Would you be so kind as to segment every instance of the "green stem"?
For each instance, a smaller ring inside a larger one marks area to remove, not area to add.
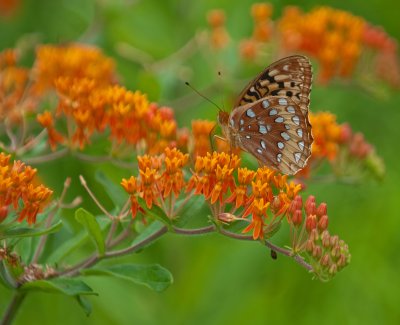
[[[12,323],[17,313],[19,308],[27,294],[26,292],[15,291],[14,295],[3,316],[1,320],[1,325],[7,325]]]

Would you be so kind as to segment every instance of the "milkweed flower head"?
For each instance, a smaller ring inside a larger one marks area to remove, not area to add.
[[[0,222],[4,221],[9,216],[16,215],[19,223],[26,219],[29,225],[36,223],[37,214],[41,212],[48,203],[48,199],[53,192],[42,184],[37,185],[35,177],[37,171],[31,167],[26,165],[20,161],[10,162],[11,156],[0,152]]]
[[[292,244],[295,252],[305,250],[312,265],[314,274],[322,280],[329,280],[339,271],[350,263],[351,257],[347,244],[336,235],[331,235],[327,229],[329,221],[327,210],[327,205],[324,203],[316,204],[315,196],[309,196],[304,204],[300,196],[296,196],[292,202],[288,210],[288,218],[289,222],[292,226],[292,237],[296,241]]]

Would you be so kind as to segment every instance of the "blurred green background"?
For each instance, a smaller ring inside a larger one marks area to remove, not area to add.
[[[190,238],[169,235],[139,254],[123,258],[128,261],[158,263],[172,271],[175,283],[164,293],[158,294],[143,287],[110,278],[89,278],[88,283],[100,296],[89,298],[93,305],[93,313],[88,319],[74,300],[63,296],[38,293],[30,294],[17,317],[15,324],[216,324],[289,324],[400,324],[400,261],[398,249],[400,245],[399,190],[400,175],[397,151],[399,147],[400,95],[398,91],[385,89],[385,96],[374,96],[361,88],[340,81],[325,87],[314,84],[310,110],[329,110],[338,115],[338,122],[349,122],[355,131],[361,131],[385,161],[387,173],[383,182],[368,181],[362,185],[347,185],[338,183],[310,184],[306,192],[316,195],[318,201],[327,201],[331,233],[339,234],[349,245],[352,256],[352,263],[331,282],[323,283],[312,279],[306,271],[290,259],[280,255],[275,262],[261,245],[233,240],[216,235]],[[134,56],[151,62],[151,57],[158,60],[171,55],[187,43],[197,32],[206,28],[206,14],[210,9],[221,8],[226,11],[228,30],[234,40],[250,36],[252,30],[251,5],[253,1],[211,1],[157,0],[129,1],[31,0],[21,2],[15,16],[0,18],[0,49],[36,41],[47,43],[63,43],[73,40],[96,44],[116,60],[121,83],[130,89],[138,89],[148,94],[150,99],[164,105],[170,105],[175,109],[180,126],[189,126],[192,118],[215,118],[216,109],[185,87],[182,81],[187,78],[208,96],[219,103],[224,97],[239,93],[240,87],[230,82],[230,76],[245,80],[253,75],[238,68],[238,53],[233,51],[217,53],[205,48],[185,62],[173,58],[158,65],[149,64],[146,69],[126,55],[126,43],[137,49]],[[400,5],[388,0],[358,1],[285,1],[270,1],[274,6],[274,18],[280,17],[283,7],[293,3],[306,10],[322,5],[329,5],[363,17],[374,25],[382,25],[390,36],[400,40],[400,26],[398,16]],[[0,291],[0,311],[4,310],[11,293],[1,286]],[[287,239],[284,234],[274,238],[274,242],[281,244]],[[222,68],[222,80],[218,80],[217,72]]]

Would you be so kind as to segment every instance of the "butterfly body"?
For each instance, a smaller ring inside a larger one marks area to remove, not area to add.
[[[220,112],[218,118],[223,133],[232,147],[239,147],[253,155],[262,164],[287,174],[294,174],[305,166],[311,154],[311,145],[313,140],[311,132],[311,126],[308,119],[308,110],[312,76],[310,63],[308,59],[302,56],[292,56],[278,61],[267,68],[243,90],[234,108],[230,114],[226,112]]]

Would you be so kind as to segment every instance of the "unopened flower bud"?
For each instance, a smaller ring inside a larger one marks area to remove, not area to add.
[[[321,234],[321,238],[323,247],[327,248],[330,247],[330,237],[329,232],[325,231]]]
[[[309,236],[309,239],[315,242],[316,241],[319,239],[319,235],[317,230],[316,229],[312,229]]]
[[[235,215],[228,213],[222,213],[218,215],[218,220],[220,220],[220,221],[225,223],[229,223],[238,219]]]
[[[322,216],[327,214],[327,204],[323,202],[323,203],[320,204],[317,209],[316,213],[318,217],[322,217]]]
[[[346,258],[345,254],[340,254],[340,255],[336,263],[339,268],[342,268],[348,264],[347,262],[347,258]]]
[[[315,245],[313,250],[312,255],[314,258],[318,258],[321,257],[322,253],[322,248],[320,246],[316,245]]]
[[[302,214],[301,210],[296,210],[293,215],[292,218],[292,222],[294,226],[300,226],[302,222]]]
[[[322,266],[328,266],[332,263],[331,262],[329,254],[326,254],[321,258],[320,263]]]
[[[326,215],[324,215],[319,219],[318,224],[318,229],[321,231],[326,230],[328,226],[328,216]]]
[[[335,236],[332,236],[331,239],[331,246],[334,247],[332,246],[337,246],[339,243],[339,238],[336,234]]]
[[[315,214],[316,210],[316,208],[315,197],[310,195],[307,199],[305,205],[305,210],[307,215],[310,215]]]
[[[337,266],[336,264],[332,264],[329,270],[329,274],[334,275],[337,273]]]
[[[306,228],[309,233],[314,229],[316,229],[317,225],[317,220],[316,215],[307,215],[306,222]]]
[[[309,239],[310,240],[307,240],[305,247],[306,251],[310,253],[314,250],[314,247],[315,245],[313,240]]]

